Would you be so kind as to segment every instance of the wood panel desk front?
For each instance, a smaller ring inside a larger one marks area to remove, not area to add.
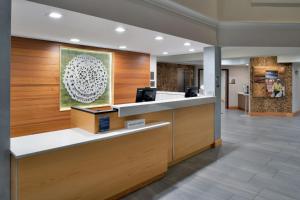
[[[123,117],[119,117],[117,112],[108,113],[110,117],[111,133],[117,132],[123,128],[125,120],[140,119],[145,119],[146,123],[152,129],[139,130],[131,134],[126,134],[119,137],[112,137],[108,139],[85,143],[78,145],[41,152],[23,157],[12,156],[12,200],[37,200],[72,199],[81,200],[114,198],[119,197],[140,187],[149,182],[161,177],[167,170],[168,166],[176,163],[204,150],[214,146],[214,102],[202,105],[172,109]],[[97,129],[95,124],[86,127],[86,123],[95,123],[97,116],[90,114],[93,120],[80,120],[72,119],[73,125],[79,130],[92,132]],[[79,110],[71,110],[77,114],[71,116],[85,118],[77,112]],[[89,133],[92,135],[86,137],[103,137],[98,134]],[[157,127],[156,124],[161,124],[161,127]]]

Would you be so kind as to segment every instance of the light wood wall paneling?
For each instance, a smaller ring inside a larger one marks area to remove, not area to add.
[[[137,88],[148,87],[150,86],[150,56],[146,54],[135,53],[131,52],[114,52],[115,59],[114,63],[115,67],[114,72],[114,103],[117,104],[135,102],[136,90]]]
[[[150,56],[147,54],[91,47],[74,45],[38,40],[15,37],[12,37],[11,79],[11,134],[13,137],[49,131],[71,128],[70,117],[70,111],[59,111],[60,78],[59,72],[60,68],[59,57],[60,55],[59,50],[61,45],[75,48],[113,52],[114,80],[114,95],[113,100],[115,104],[135,102],[136,88],[149,86],[150,78]]]

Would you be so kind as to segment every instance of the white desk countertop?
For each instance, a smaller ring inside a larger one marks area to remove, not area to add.
[[[162,100],[155,101],[136,103],[122,104],[118,105],[114,105],[111,107],[118,109],[118,113],[119,117],[122,117],[136,115],[147,113],[155,112],[174,109],[188,107],[195,106],[212,103],[215,103],[215,97],[209,96],[201,96],[197,97],[185,98],[181,98]]]
[[[97,134],[93,134],[79,128],[66,129],[62,130],[31,135],[19,137],[11,138],[11,152],[14,157],[18,159],[35,155],[44,152],[52,150],[60,149],[82,144],[104,140],[107,140],[112,138],[119,137],[132,134],[141,132],[166,126],[170,124],[170,122],[159,122],[155,123],[149,123],[142,127],[129,129],[126,128]]]
[[[145,126],[137,128],[129,129],[123,129],[111,131],[105,132],[107,133],[92,134],[84,130],[78,128],[68,129],[31,135],[19,137],[11,138],[11,152],[17,159],[34,155],[44,152],[68,147],[87,143],[92,142],[110,139],[116,137],[120,137],[126,135],[142,132],[148,130],[154,129],[169,125],[169,122],[159,122],[155,123],[147,124]],[[114,105],[113,108],[117,108],[119,116],[120,117],[128,116],[174,109],[195,106],[212,103],[215,103],[215,97],[209,96],[201,96],[199,97],[185,98],[181,98],[162,100],[149,102]]]

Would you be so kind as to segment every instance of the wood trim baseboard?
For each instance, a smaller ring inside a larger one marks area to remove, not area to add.
[[[293,112],[294,117],[295,116],[300,114],[300,110],[299,110],[295,112]]]
[[[222,144],[223,143],[221,138],[220,138],[216,140],[215,140],[214,144],[211,146],[214,148],[221,146]]]
[[[268,116],[283,117],[292,117],[296,115],[294,113],[282,112],[250,112],[249,115],[252,116]]]
[[[231,110],[239,110],[241,109],[237,106],[230,106],[226,109]]]

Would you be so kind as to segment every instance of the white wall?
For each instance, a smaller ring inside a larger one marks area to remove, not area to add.
[[[229,83],[233,77],[236,81],[236,84],[229,84],[229,107],[237,107],[238,105],[238,94],[239,92],[243,92],[243,85],[246,84],[250,85],[250,68],[246,66],[222,66],[222,69],[229,69]],[[198,81],[198,69],[203,69],[203,66],[196,66],[195,69],[195,85],[197,85]]]
[[[292,93],[292,97],[293,95],[292,102],[292,111],[295,112],[300,111],[300,63],[294,63],[293,66],[293,81],[292,86],[293,84]]]
[[[238,105],[238,94],[239,92],[243,92],[243,85],[246,84],[250,85],[250,68],[246,66],[225,66],[227,67],[223,67],[223,69],[229,69],[229,82],[234,78],[236,82],[234,83],[236,84],[229,84],[229,107],[237,107]]]
[[[152,55],[150,57],[150,72],[154,72],[154,76],[155,86],[153,87],[157,87],[157,57]]]

